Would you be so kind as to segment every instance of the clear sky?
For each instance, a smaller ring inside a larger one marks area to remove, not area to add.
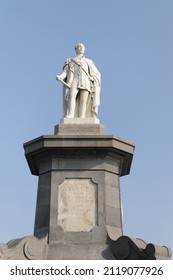
[[[106,133],[134,142],[136,147],[130,175],[121,178],[121,189],[123,210],[124,234],[133,237],[137,237],[156,244],[169,246],[173,249],[173,131],[172,123],[173,119],[173,16],[173,0],[110,0],[106,1],[94,0],[75,0],[71,1],[49,0],[0,0],[0,127],[1,131],[0,148],[0,242],[6,242],[12,239],[33,234],[37,186],[37,177],[31,174],[24,156],[23,143],[42,135],[53,134],[54,126],[59,123],[62,115],[62,85],[55,80],[55,76],[60,73],[65,59],[75,54],[74,45],[79,42],[85,43],[86,49],[85,55],[93,60],[102,74],[101,105],[99,111],[100,122],[105,125]]]

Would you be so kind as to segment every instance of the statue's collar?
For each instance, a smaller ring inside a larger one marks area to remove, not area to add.
[[[78,55],[73,58],[80,59],[84,58],[84,57],[83,53],[82,55]]]

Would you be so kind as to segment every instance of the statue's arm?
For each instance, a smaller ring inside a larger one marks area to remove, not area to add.
[[[64,64],[63,71],[62,70],[61,74],[57,75],[56,78],[58,80],[63,80],[67,77],[69,62],[70,62],[68,58]]]
[[[66,78],[67,74],[65,71],[61,71],[63,72],[61,74],[56,76],[56,79],[59,80],[64,80]]]

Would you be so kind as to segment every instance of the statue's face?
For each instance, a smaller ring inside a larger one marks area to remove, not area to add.
[[[84,54],[85,48],[86,47],[82,44],[77,44],[75,48],[77,54]]]

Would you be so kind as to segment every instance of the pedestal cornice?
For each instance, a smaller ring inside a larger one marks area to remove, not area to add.
[[[123,176],[129,174],[133,156],[135,145],[131,142],[127,141],[112,135],[43,135],[24,144],[25,154],[26,158],[32,174],[39,175],[39,173],[36,159],[40,155],[52,156],[56,155],[56,156],[69,153],[76,153],[81,150],[87,154],[91,153],[91,152],[96,154],[109,153],[113,157],[117,157],[121,160],[120,169],[120,176]]]

